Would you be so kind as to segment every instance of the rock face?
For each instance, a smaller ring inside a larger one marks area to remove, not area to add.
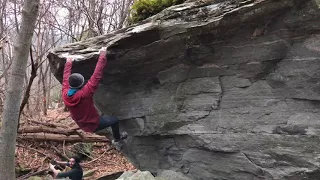
[[[142,171],[144,172],[139,171],[137,172],[127,172],[123,173],[118,179],[115,180],[155,180],[154,176],[149,172],[147,171]]]
[[[159,176],[155,177],[148,171],[143,171],[142,173],[139,169],[137,172],[129,171],[125,172],[118,178],[115,180],[192,180],[182,174],[181,173],[169,170],[165,170],[159,173]]]
[[[116,115],[122,120],[121,125],[130,135],[123,153],[140,169],[155,173],[159,170],[172,170],[181,172],[190,178],[196,180],[212,179],[241,180],[279,179],[284,180],[319,179],[320,135],[320,9],[317,0],[250,0],[244,1],[210,0],[188,1],[181,5],[171,7],[133,27],[122,29],[116,32],[54,49],[48,56],[56,78],[61,80],[64,60],[61,55],[66,52],[83,55],[85,59],[74,63],[73,71],[83,73],[88,80],[93,71],[97,57],[96,51],[102,46],[109,45],[108,54],[109,64],[104,73],[104,78],[95,96],[97,106],[103,113]]]

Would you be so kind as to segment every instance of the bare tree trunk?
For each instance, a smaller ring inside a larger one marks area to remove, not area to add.
[[[5,34],[5,22],[4,22],[6,18],[6,10],[7,0],[4,0],[0,5],[1,9],[0,10],[1,17],[0,15],[0,39],[5,38],[4,40],[4,42],[6,38],[4,34]],[[4,47],[0,47],[2,54],[1,52],[2,56],[2,70],[3,76],[5,79],[6,82],[7,74],[7,69],[6,64],[9,64],[7,63],[6,63],[6,59],[5,54]],[[1,80],[2,78],[2,77],[0,78]]]
[[[8,67],[6,67],[6,64],[9,64],[7,63],[6,62],[5,52],[4,49],[1,49],[2,53],[2,75],[0,76],[4,76],[2,77],[0,79],[2,79],[4,77],[5,78],[5,82],[7,82],[7,72],[8,68],[7,70]]]
[[[1,129],[0,146],[0,180],[8,180],[15,179],[15,149],[17,133],[16,131],[18,124],[20,103],[21,103],[23,89],[24,77],[26,69],[28,57],[28,51],[30,46],[39,7],[39,0],[25,0],[22,13],[21,31],[15,44],[14,52],[14,56],[13,63],[9,79],[8,90],[7,88],[5,103],[2,118],[3,116],[3,120]]]
[[[68,32],[69,34],[73,34],[73,31],[72,26],[73,28],[72,23],[72,18],[74,17],[74,13],[71,8],[68,8],[68,9],[69,14],[68,12],[69,16],[68,20],[69,18],[68,27]],[[74,42],[74,40],[72,37],[71,40],[69,39],[69,35],[68,38],[69,41]],[[73,2],[75,1],[71,0],[71,3],[75,3]]]
[[[6,8],[7,0],[3,0],[1,6],[0,5],[1,9],[1,12],[0,10],[1,15],[0,22],[0,38],[3,36],[4,32],[4,22],[3,22],[6,17],[5,18],[6,14]]]
[[[4,0],[0,5],[0,15],[1,13],[0,20],[0,39],[5,38],[7,37],[4,37],[4,21],[6,18],[6,8],[7,0]],[[6,77],[7,72],[6,74],[5,57],[6,59],[5,54],[4,47],[1,47],[1,44],[0,47],[0,48],[2,56],[1,55],[2,59],[2,69],[3,77]],[[0,83],[2,83],[1,81],[2,77],[0,79]]]
[[[16,32],[19,33],[19,26],[17,16],[17,6],[16,8],[17,4],[17,1],[15,0],[14,3],[14,16],[15,22]]]
[[[95,23],[96,14],[95,13],[95,4],[96,4],[95,0],[89,0],[89,6],[88,19],[89,27],[88,32],[88,36],[87,38],[95,37],[96,36],[94,27]]]
[[[42,75],[40,72],[38,76],[37,88],[35,96],[36,96],[35,99],[36,100],[35,107],[35,111],[37,112],[41,112],[40,103],[41,96],[39,95],[41,91],[41,81]],[[40,64],[39,69],[41,66]]]
[[[50,67],[49,68],[49,77],[48,88],[47,92],[48,90],[47,97],[47,107],[48,109],[51,105],[51,96],[50,98],[51,94],[51,86],[52,82],[51,84],[52,80],[52,75]]]
[[[29,80],[26,89],[24,96],[24,97],[20,106],[20,109],[19,114],[20,116],[25,106],[28,102],[28,100],[30,96],[31,87],[34,80],[37,75],[38,63],[34,63],[34,60],[32,54],[32,49],[30,46],[30,51],[31,67],[31,75]]]
[[[47,96],[46,81],[47,75],[49,67],[49,65],[47,65],[45,70],[44,72],[42,66],[40,70],[42,75],[42,79],[43,95],[43,113],[46,117],[47,113]]]
[[[122,0],[122,4],[120,8],[121,8],[121,11],[119,17],[120,15],[119,19],[119,23],[117,28],[120,29],[122,27],[124,22],[126,18],[126,13],[125,15],[126,7],[126,0]]]
[[[97,26],[99,33],[99,35],[105,34],[104,33],[102,18],[102,14],[104,9],[104,1],[100,1],[102,2],[100,3],[97,17]]]

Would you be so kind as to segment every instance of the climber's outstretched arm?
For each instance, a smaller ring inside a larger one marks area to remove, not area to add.
[[[99,58],[97,63],[93,74],[86,85],[83,88],[84,96],[88,95],[92,95],[95,91],[97,88],[99,83],[103,76],[103,71],[107,63],[106,51],[107,51],[106,47],[102,47],[104,48],[101,48]]]
[[[68,79],[71,73],[72,65],[72,61],[75,60],[71,57],[67,57],[67,59],[64,69],[63,77],[62,88],[62,92],[63,92],[69,89],[69,84]]]

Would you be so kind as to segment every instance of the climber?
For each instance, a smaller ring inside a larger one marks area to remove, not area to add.
[[[80,165],[81,160],[79,157],[75,156],[71,158],[69,158],[71,159],[67,162],[53,160],[49,165],[49,167],[53,173],[53,178],[69,178],[72,180],[82,180],[83,176],[83,171],[81,166]],[[56,165],[70,166],[71,170],[64,172],[62,172],[56,169],[55,166]]]
[[[116,144],[121,140],[127,138],[127,133],[125,132],[120,133],[119,125],[119,121],[117,117],[111,116],[100,116],[94,105],[93,99],[93,95],[97,88],[100,80],[102,79],[104,66],[107,64],[107,59],[106,55],[107,47],[102,47],[99,52],[99,57],[93,74],[85,85],[84,81],[84,77],[80,74],[76,73],[71,74],[72,63],[77,56],[64,55],[67,59],[64,69],[62,89],[62,97],[64,102],[66,106],[69,110],[72,118],[77,124],[81,129],[87,132],[96,133],[101,130],[111,126],[113,136],[114,140],[112,142]]]

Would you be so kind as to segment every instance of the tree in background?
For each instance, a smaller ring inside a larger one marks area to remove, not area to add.
[[[41,5],[38,18],[36,22],[32,44],[29,50],[30,58],[29,58],[24,81],[23,94],[23,100],[20,107],[21,119],[22,126],[28,123],[27,119],[41,119],[42,115],[46,115],[47,109],[57,105],[60,101],[60,84],[51,73],[50,67],[46,57],[49,50],[57,46],[82,40],[107,33],[121,28],[125,26],[126,22],[133,0],[70,0],[66,1],[60,0],[40,0]],[[12,63],[14,38],[20,31],[19,25],[21,22],[21,13],[23,4],[23,0],[14,0],[12,1],[4,0],[0,2],[0,112],[2,112],[2,105],[6,97],[3,93],[8,85],[8,70]]]
[[[16,135],[17,135],[16,131],[18,124],[20,105],[22,97],[24,78],[26,71],[29,49],[31,45],[32,36],[34,30],[38,12],[39,4],[39,0],[25,0],[22,13],[22,18],[21,27],[14,48],[14,56],[8,83],[8,87],[6,93],[6,97],[4,105],[0,141],[0,180],[4,180],[15,179],[15,155]]]

